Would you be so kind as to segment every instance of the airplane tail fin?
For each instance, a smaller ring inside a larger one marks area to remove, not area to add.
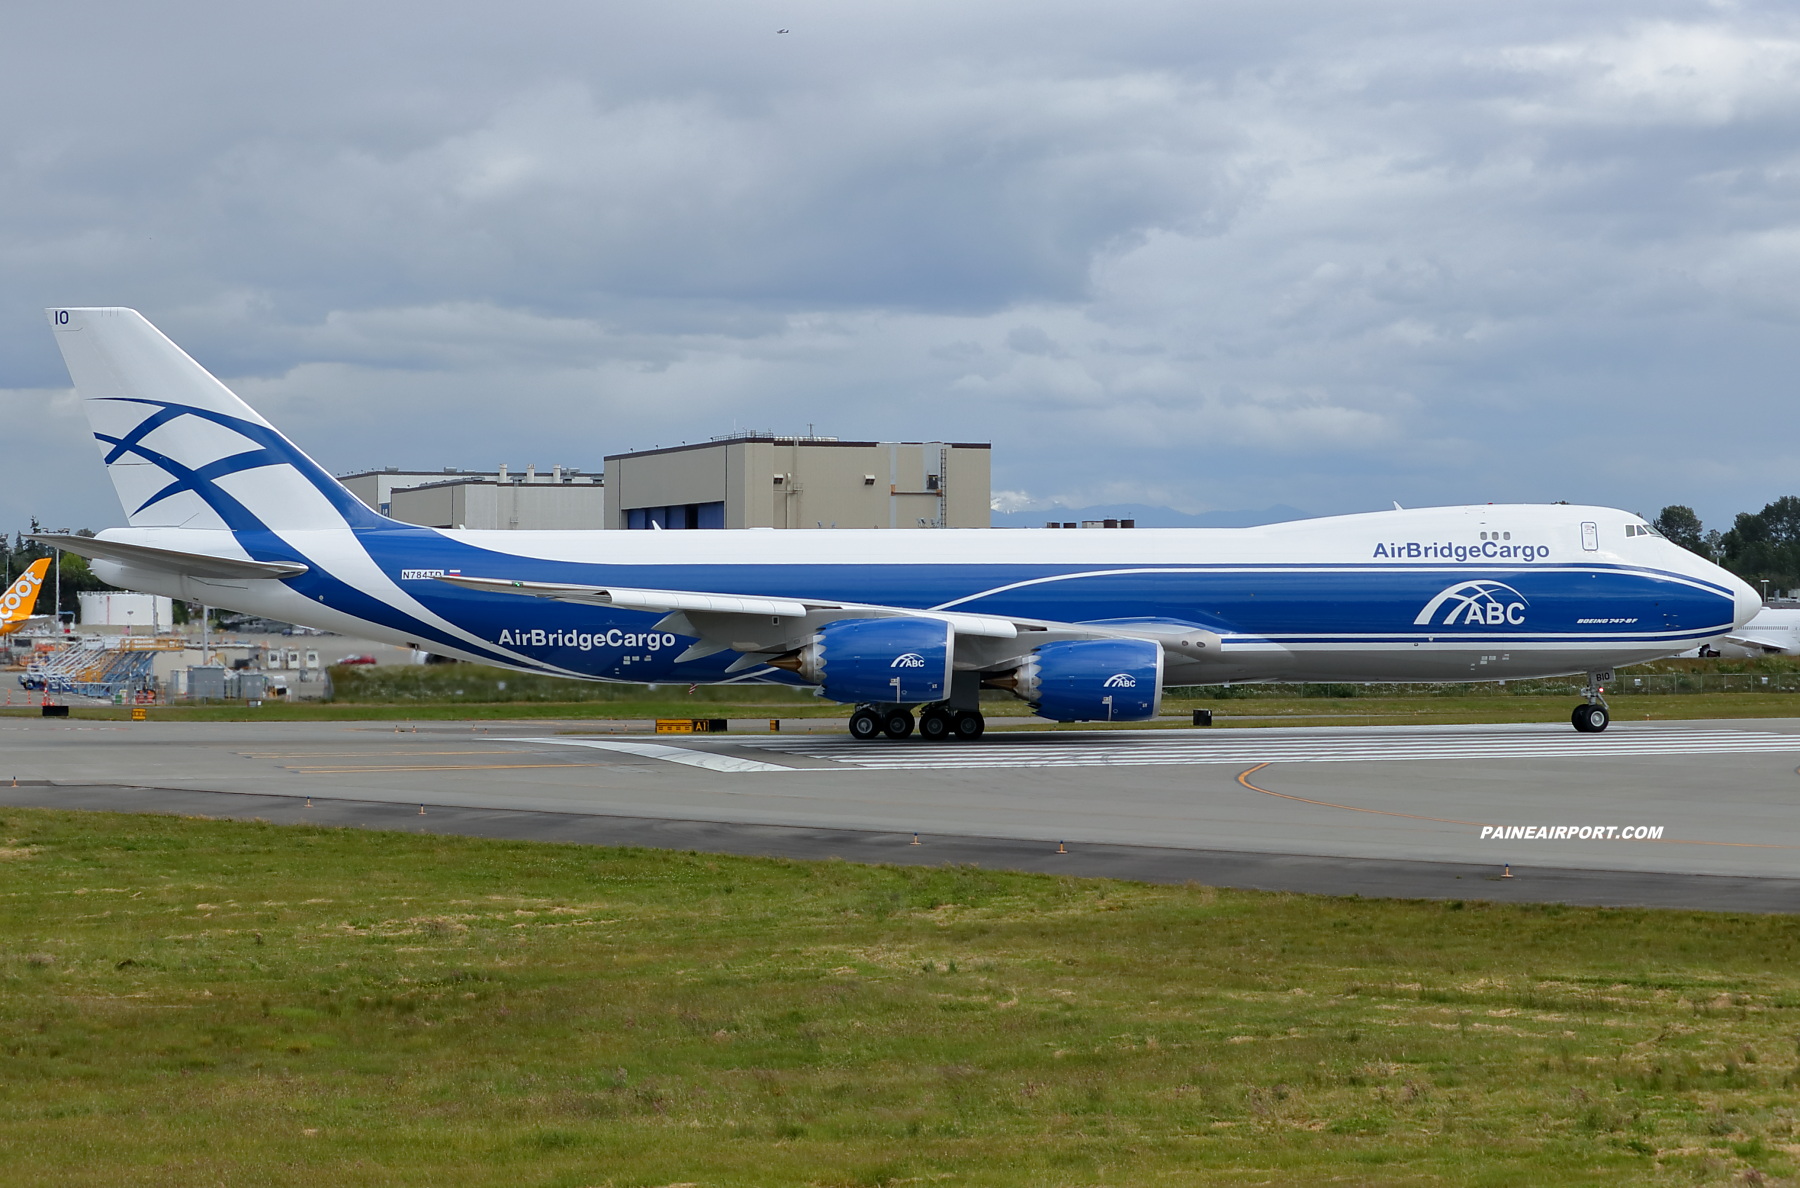
[[[390,522],[371,510],[137,312],[126,307],[46,310],[114,486],[132,527],[184,527],[250,531],[382,526]]]
[[[37,599],[51,562],[50,558],[42,558],[32,563],[4,594],[0,596],[0,634],[32,617]]]

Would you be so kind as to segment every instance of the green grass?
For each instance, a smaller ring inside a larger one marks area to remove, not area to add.
[[[183,819],[7,810],[0,828],[0,1142],[8,1182],[37,1184],[840,1185],[1724,1183],[1794,1173],[1800,921],[1793,917],[1488,905],[1465,903],[1385,902],[1133,885],[951,868],[878,868]]]

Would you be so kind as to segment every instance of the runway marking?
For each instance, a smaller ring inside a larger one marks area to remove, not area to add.
[[[607,766],[603,764],[591,763],[560,762],[554,763],[495,765],[391,765],[312,767],[286,765],[284,769],[303,774],[364,774],[386,772],[430,771],[507,770],[539,768],[567,768]]]
[[[801,769],[706,751],[655,743],[612,740],[560,738],[533,738],[529,739],[507,739],[499,741],[544,743],[606,750],[724,772],[775,772],[792,773]]]
[[[1248,789],[1268,795],[1315,805],[1348,811],[1474,826],[1479,827],[1489,823],[1468,821],[1342,805],[1273,791],[1250,783],[1248,777],[1270,766],[1270,762],[1263,762],[1237,775],[1237,782]]]
[[[1014,742],[1007,736],[979,742],[923,743],[864,742],[853,740],[742,740],[737,744],[867,769],[967,769],[1208,764],[1254,764],[1260,762],[1365,762],[1599,758],[1687,755],[1800,752],[1800,734],[1727,730],[1634,731],[1595,736],[1548,729],[1540,733],[1473,732],[1416,734],[1340,734],[1297,737],[1284,730],[1245,731],[1237,738],[1168,737],[1163,732],[1115,735],[1103,740],[1050,735],[1041,740]]]
[[[519,753],[515,751],[494,751],[490,749],[474,751],[428,751],[414,750],[392,751],[316,752],[273,753],[257,752],[238,752],[244,757],[256,759],[308,758],[370,757],[396,756],[409,757],[432,755],[509,755]]]

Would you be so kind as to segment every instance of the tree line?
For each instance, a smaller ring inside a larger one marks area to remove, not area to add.
[[[1653,525],[1673,542],[1728,569],[1754,585],[1766,579],[1771,589],[1786,590],[1800,587],[1800,497],[1786,496],[1769,503],[1759,512],[1738,513],[1730,530],[1706,530],[1697,514],[1689,507],[1679,505],[1665,506]]]

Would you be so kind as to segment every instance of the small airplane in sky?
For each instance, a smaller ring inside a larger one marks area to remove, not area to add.
[[[44,558],[32,563],[0,599],[0,636],[8,635],[18,630],[32,615],[45,576],[51,564],[50,558]]]
[[[1244,528],[1066,532],[994,529],[787,531],[499,531],[434,529],[393,521],[367,506],[133,309],[61,308],[46,311],[130,526],[91,536],[32,536],[90,559],[96,577],[118,586],[418,648],[465,660],[570,678],[637,683],[782,682],[853,706],[852,736],[904,738],[916,728],[928,739],[979,738],[982,689],[1006,690],[1052,721],[1132,721],[1157,717],[1165,687],[1248,682],[1464,682],[1585,674],[1585,700],[1570,716],[1580,732],[1604,731],[1610,716],[1602,693],[1614,667],[1666,656],[1738,629],[1762,608],[1758,593],[1736,576],[1667,540],[1638,516],[1613,508],[1548,504],[1403,509]]]

